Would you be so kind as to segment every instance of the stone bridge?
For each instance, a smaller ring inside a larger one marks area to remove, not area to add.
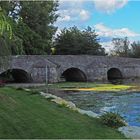
[[[1,67],[0,70],[0,78],[5,77],[8,72],[11,73],[12,78],[14,83],[15,82],[32,82],[41,83],[46,81],[46,78],[49,83],[59,82],[63,80],[70,81],[79,81],[83,82],[88,81],[96,82],[99,81],[104,82],[108,82],[109,80],[118,79],[132,80],[139,79],[140,77],[140,59],[129,58],[113,57],[102,56],[82,55],[50,55],[46,56],[38,55],[22,55],[20,56],[12,56],[10,60],[9,66],[5,69]]]

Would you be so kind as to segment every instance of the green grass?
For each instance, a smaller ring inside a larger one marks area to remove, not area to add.
[[[37,138],[35,139],[42,138],[54,138],[59,138],[59,139],[63,138],[67,139],[82,138],[84,139],[89,138],[102,138],[100,139],[107,138],[105,139],[114,138],[118,139],[121,138],[126,138],[121,134],[117,131],[117,130],[109,128],[101,124],[98,119],[94,119],[89,117],[85,115],[82,115],[76,112],[72,111],[67,108],[58,106],[57,104],[51,102],[46,100],[45,98],[38,94],[31,94],[31,93],[20,90],[16,90],[12,88],[4,87],[6,88],[0,88],[0,138],[6,139],[7,138],[14,139],[18,138],[20,139],[31,138],[29,139]]]

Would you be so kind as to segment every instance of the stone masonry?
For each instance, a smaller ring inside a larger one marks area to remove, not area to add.
[[[46,77],[49,83],[59,82],[61,80],[60,78],[64,71],[71,68],[76,68],[80,70],[86,75],[87,81],[93,81],[91,82],[98,81],[102,81],[106,82],[108,81],[107,77],[107,73],[109,69],[114,68],[116,68],[120,70],[124,79],[132,79],[130,80],[139,79],[140,77],[140,59],[128,58],[115,57],[103,56],[82,55],[50,55],[46,56],[38,55],[21,55],[17,56],[12,56],[11,58],[9,68],[5,69],[0,68],[0,74],[9,69],[17,69],[22,70],[29,74],[32,78],[32,82],[36,82],[41,83],[46,81]]]

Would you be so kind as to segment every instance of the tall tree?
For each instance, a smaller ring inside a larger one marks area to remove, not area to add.
[[[25,49],[26,54],[35,54],[50,53],[50,50],[52,46],[52,40],[53,36],[55,33],[57,28],[53,26],[53,24],[56,20],[58,16],[55,12],[56,12],[58,4],[58,2],[56,1],[21,1],[20,3],[21,9],[19,13],[19,15],[22,19],[22,22],[19,23],[18,29],[18,31],[20,27],[20,32],[19,36],[22,38]]]
[[[11,26],[8,21],[8,20],[5,15],[4,13],[5,13],[2,9],[0,5],[0,34],[1,36],[5,34],[8,35],[9,38],[13,37],[12,36],[12,30]]]
[[[8,25],[4,24],[7,29],[8,26],[10,30],[7,31],[9,32],[4,32],[4,33],[0,38],[1,42],[5,42],[3,43],[2,43],[1,47],[6,48],[5,46],[7,46],[9,50],[11,53],[12,54],[23,54],[24,51],[23,50],[22,40],[17,36],[15,34],[16,31],[15,28],[17,26],[18,12],[19,3],[15,1],[0,1],[0,6],[1,6],[3,10],[3,14]],[[12,33],[11,31],[12,28]],[[12,40],[11,38],[12,36]]]
[[[66,28],[61,31],[61,35],[60,33],[56,38],[55,42],[55,46],[56,54],[63,54],[67,55],[70,54],[75,55],[82,54],[99,55],[105,55],[105,51],[98,42],[98,37],[94,30],[93,30],[89,27],[85,30],[83,31],[79,30],[75,25],[74,27],[67,29]]]
[[[127,37],[123,38],[113,38],[112,43],[113,41],[114,46],[113,51],[112,49],[111,55],[114,55],[124,57],[129,57],[130,51],[129,45],[130,43]]]
[[[12,25],[14,29],[13,31],[14,37],[10,45],[12,49],[12,53],[14,54],[18,54],[17,51],[21,48],[25,54],[30,54],[28,55],[35,54],[45,54],[50,53],[52,45],[52,41],[53,35],[54,35],[57,28],[53,26],[53,24],[56,20],[58,16],[55,12],[56,12],[58,4],[58,2],[56,1],[13,1],[5,2],[7,1],[2,1],[0,2],[1,8],[2,6],[5,11],[6,15],[11,18]],[[14,45],[15,46],[17,46],[17,43],[19,47],[15,49]]]
[[[134,41],[131,45],[131,57],[140,58],[140,41],[136,42]]]
[[[1,56],[0,61],[0,66],[3,67],[7,66],[8,64],[8,60],[9,60],[8,58],[11,53],[10,52],[9,45],[8,47],[6,40],[5,42],[5,37],[8,37],[6,38],[11,39],[12,35],[12,30],[11,25],[10,25],[8,20],[5,15],[5,13],[2,9],[0,5],[0,58]]]

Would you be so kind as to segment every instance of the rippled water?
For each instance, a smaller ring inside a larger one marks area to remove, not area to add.
[[[123,92],[119,93],[101,93],[89,92],[85,92],[81,91],[83,92],[67,92],[59,93],[59,97],[60,96],[67,100],[74,102],[79,108],[87,110],[90,110],[99,114],[101,114],[104,112],[109,112],[109,111],[118,113],[122,116],[123,116],[126,121],[132,126],[140,126],[140,93],[127,93]]]

